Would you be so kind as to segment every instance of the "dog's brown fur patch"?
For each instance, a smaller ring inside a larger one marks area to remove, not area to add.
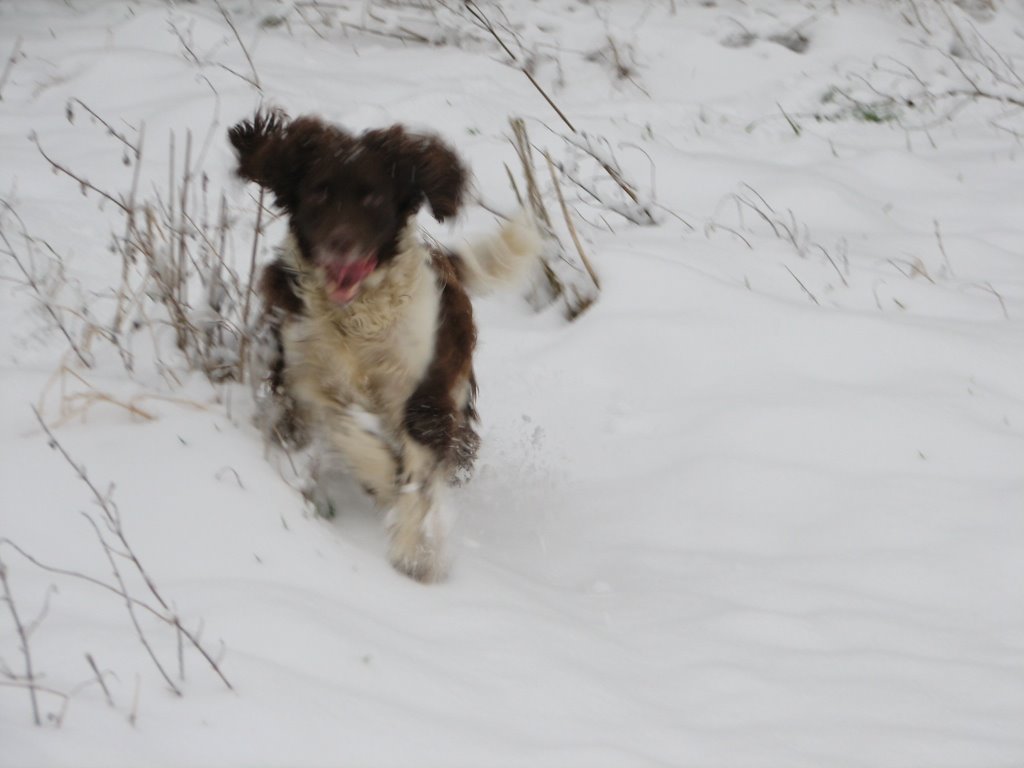
[[[437,250],[431,252],[431,263],[438,277],[441,290],[440,307],[433,359],[424,377],[406,404],[404,426],[415,439],[434,450],[445,463],[455,469],[467,470],[471,468],[479,445],[479,439],[473,427],[476,416],[475,406],[476,384],[472,368],[472,356],[476,343],[476,331],[470,299],[462,285],[450,255]]]

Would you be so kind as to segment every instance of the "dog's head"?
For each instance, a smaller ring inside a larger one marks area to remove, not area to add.
[[[283,112],[261,112],[229,129],[229,137],[238,154],[238,174],[272,191],[278,205],[286,211],[303,257],[324,270],[331,300],[342,305],[354,299],[364,278],[395,256],[398,235],[425,200],[438,222],[458,213],[467,181],[467,172],[455,152],[435,136],[410,133],[400,126],[370,131],[357,136],[310,116],[290,120]]]

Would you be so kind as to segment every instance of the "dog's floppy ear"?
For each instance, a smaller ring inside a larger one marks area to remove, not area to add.
[[[361,137],[365,143],[383,153],[397,184],[400,196],[399,209],[404,213],[414,213],[425,198],[438,222],[455,215],[461,207],[468,180],[468,172],[456,153],[438,137],[433,135],[409,133],[399,125],[388,128],[369,131]]]
[[[281,110],[264,111],[260,110],[250,119],[238,123],[228,131],[229,139],[237,152],[238,160],[237,172],[239,176],[257,183],[272,192],[278,205],[293,211],[297,201],[298,186],[306,172],[310,158],[315,150],[317,137],[324,131],[323,123],[313,118],[300,118],[292,122]]]

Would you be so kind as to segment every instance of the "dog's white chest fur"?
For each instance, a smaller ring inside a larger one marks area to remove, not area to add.
[[[327,297],[319,271],[301,263],[293,243],[286,243],[284,256],[298,270],[302,299],[310,309],[306,316],[286,326],[283,336],[290,385],[300,391],[303,399],[334,409],[356,405],[380,417],[390,429],[401,425],[404,404],[423,378],[433,357],[441,291],[426,261],[429,256],[407,228],[396,257],[365,280],[355,301],[344,307],[333,306]]]

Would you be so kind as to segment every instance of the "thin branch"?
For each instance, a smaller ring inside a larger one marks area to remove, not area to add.
[[[125,603],[129,616],[141,643],[167,684],[175,695],[180,697],[183,695],[181,691],[175,684],[157,657],[155,652],[149,643],[134,611],[133,601],[127,597],[127,588],[110,548],[95,521],[87,513],[81,513],[93,529],[109,562],[122,594],[126,596]]]
[[[6,538],[0,538],[0,546],[6,545],[13,549],[24,558],[37,567],[50,573],[67,576],[87,582],[106,590],[122,598],[131,599],[134,605],[148,612],[156,618],[167,621],[166,617],[159,611],[148,604],[136,598],[126,595],[115,586],[96,578],[80,572],[61,568],[43,563],[11,540]]]
[[[58,171],[70,177],[79,183],[83,191],[89,189],[95,192],[105,199],[113,203],[125,213],[129,214],[130,210],[124,201],[117,198],[83,178],[79,176],[61,164],[52,159],[43,149],[37,135],[33,132],[30,136],[30,140],[34,143],[40,153],[47,161],[55,171]]]
[[[9,584],[6,565],[0,560],[0,585],[2,585],[4,596],[15,625],[25,663],[25,681],[30,694],[34,723],[38,726],[42,724],[40,717],[36,689],[36,680],[33,668],[28,636],[22,623]]]
[[[49,612],[50,602],[51,596],[57,591],[55,585],[51,584],[45,594],[43,604],[35,618],[25,627],[27,637],[31,637],[36,630],[46,618]]]
[[[32,691],[49,694],[57,697],[62,700],[62,705],[59,713],[55,715],[49,713],[48,717],[58,728],[62,725],[71,697],[67,693],[45,686],[37,684],[30,685],[26,682],[21,680],[10,680],[8,681],[0,680],[0,687],[19,688],[28,689]],[[41,721],[36,723],[41,726]]]
[[[84,109],[95,119],[99,122],[106,128],[110,135],[117,139],[124,145],[133,152],[136,158],[139,158],[140,148],[127,139],[123,134],[119,132],[82,100],[76,97],[71,97],[68,101],[69,104],[68,111],[70,115],[70,103],[76,103]]]
[[[256,88],[262,92],[262,88],[260,84],[259,76],[248,50],[241,38],[239,33],[228,13],[218,0],[214,0],[215,4],[228,25],[232,31],[245,56],[253,75],[253,80],[250,81]],[[229,69],[228,71],[234,71]]]
[[[251,78],[226,65],[219,62],[216,65],[221,68],[253,86],[259,89],[259,85]]]
[[[110,692],[102,674],[99,669],[93,657],[90,653],[86,653],[85,657],[103,691],[109,706],[114,707],[114,702]]]
[[[608,159],[600,155],[588,136],[584,135],[583,140],[565,139],[571,144],[591,157],[602,167],[613,181],[621,188],[634,204],[642,206],[638,196],[632,184],[625,180],[615,158]],[[650,216],[649,212],[643,211]]]
[[[30,287],[36,295],[40,303],[51,317],[81,363],[87,368],[91,368],[92,364],[83,353],[64,325],[62,320],[50,302],[46,297],[32,274],[20,260],[13,246],[1,228],[0,237],[6,246],[6,252],[15,262]],[[22,227],[22,235],[28,244],[31,240],[18,215],[7,201],[0,200],[0,203],[18,219]]]
[[[87,475],[83,467],[78,465],[53,434],[34,406],[33,411],[51,446],[58,451],[75,472],[81,481],[86,484],[103,513],[108,528],[123,546],[126,557],[130,560],[152,595],[168,615],[163,615],[151,608],[146,607],[167,623],[177,628],[197,651],[206,659],[215,673],[229,690],[234,690],[217,663],[199,642],[197,638],[182,625],[180,620],[163,597],[135,554],[122,529],[119,514],[107,495],[101,494]],[[119,594],[125,601],[130,615],[144,645],[163,676],[177,695],[182,695],[158,661],[148,644],[138,624],[134,609],[135,605],[142,605],[130,595],[113,558],[111,548],[91,516],[83,514],[97,534],[119,585],[112,587],[96,580],[86,577],[89,581],[103,585]]]
[[[506,44],[490,21],[473,0],[464,0],[464,5],[466,9],[479,23],[498,43],[516,66],[528,79],[533,86],[542,96],[566,125],[574,134],[579,132],[564,113],[536,80],[526,67],[521,64],[518,58]]]
[[[989,281],[985,283],[974,283],[975,286],[990,293],[996,297],[1000,305],[1005,319],[1009,320],[1010,316],[1007,309],[1005,301],[999,292],[995,290],[995,289]]]
[[[188,55],[196,65],[203,67],[202,63],[190,45],[185,40],[179,29],[177,27],[173,22],[168,22],[172,30],[177,37],[182,46]]]
[[[17,59],[22,43],[22,37],[19,35],[15,42],[13,49],[7,60],[2,74],[0,74],[0,101],[3,101],[2,92],[7,82],[9,76]]]

